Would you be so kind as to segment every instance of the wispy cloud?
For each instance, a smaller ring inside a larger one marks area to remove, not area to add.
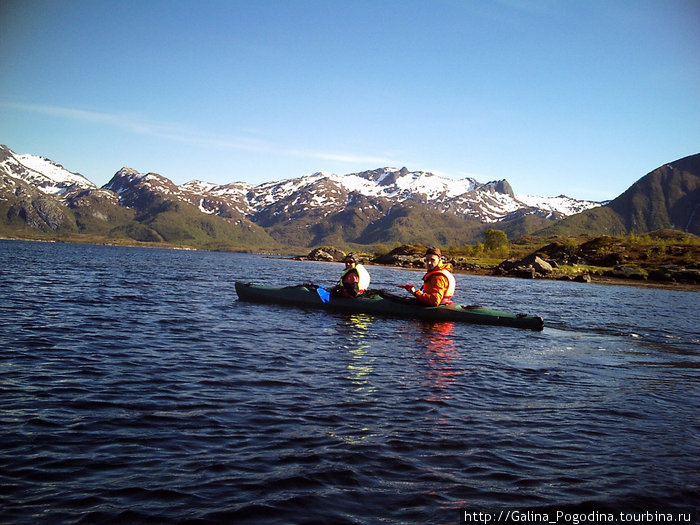
[[[1,106],[16,110],[46,115],[57,118],[89,123],[93,123],[105,125],[132,133],[152,136],[174,141],[188,143],[194,145],[206,145],[229,148],[255,150],[264,147],[263,143],[258,144],[251,140],[230,138],[203,133],[179,123],[167,122],[160,122],[148,119],[137,113],[109,113],[55,106],[8,102],[0,101]]]
[[[103,125],[123,130],[130,133],[150,136],[194,146],[203,146],[313,159],[323,160],[353,164],[366,164],[391,165],[396,163],[390,159],[380,156],[358,154],[345,152],[296,149],[281,146],[258,138],[226,136],[203,132],[178,123],[153,121],[135,113],[109,113],[55,106],[0,101],[0,106],[15,110],[46,115],[56,118]],[[261,130],[255,130],[255,135],[262,135]]]
[[[355,154],[330,152],[295,150],[287,150],[287,154],[300,157],[334,161],[339,162],[357,164],[370,164],[391,165],[396,163],[391,159],[384,157],[368,155],[359,155]]]
[[[112,114],[85,110],[34,104],[7,102],[2,101],[0,105],[11,109],[47,115],[53,117],[85,122],[103,124],[124,129],[137,133],[143,133],[148,132],[149,125],[141,118],[134,114]]]

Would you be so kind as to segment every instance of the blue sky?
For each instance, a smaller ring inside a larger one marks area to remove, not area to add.
[[[164,175],[179,185],[195,178],[217,183],[244,181],[254,184],[295,177],[321,170],[342,174],[388,166],[429,171],[455,179],[471,176],[482,182],[507,178],[516,193],[600,200],[616,197],[646,173],[663,164],[700,151],[700,3],[696,0],[381,0],[119,1],[1,0],[0,9],[0,142],[17,152],[44,155],[102,186],[123,166]]]

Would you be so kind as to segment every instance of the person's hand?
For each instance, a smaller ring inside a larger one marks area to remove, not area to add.
[[[402,288],[406,290],[412,294],[414,294],[416,290],[413,284],[405,284],[403,285],[398,285],[399,288]]]

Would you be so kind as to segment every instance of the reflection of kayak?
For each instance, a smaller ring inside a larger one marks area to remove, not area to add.
[[[369,292],[358,298],[328,297],[324,289],[311,285],[281,287],[262,286],[249,283],[236,282],[235,286],[239,300],[275,304],[314,307],[337,311],[406,317],[428,320],[461,322],[518,327],[535,330],[543,330],[544,323],[541,317],[522,314],[512,314],[480,306],[467,306],[456,304],[429,307],[423,306],[409,299],[392,295],[381,291]]]

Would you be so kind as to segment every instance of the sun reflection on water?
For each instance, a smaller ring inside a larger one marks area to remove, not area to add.
[[[348,371],[348,378],[355,386],[354,393],[366,396],[375,392],[376,388],[369,381],[369,375],[372,374],[374,358],[367,353],[370,347],[369,335],[372,318],[365,314],[352,314],[347,317],[344,325],[350,328],[348,340],[344,348],[349,352],[350,360],[347,367]]]
[[[427,360],[426,380],[423,385],[432,387],[433,394],[426,399],[430,401],[445,400],[451,397],[446,390],[457,381],[458,376],[462,375],[463,371],[455,368],[455,363],[459,357],[459,352],[454,340],[454,323],[447,322],[433,323],[425,322],[421,324],[417,340],[424,349],[424,354]]]
[[[347,340],[343,347],[347,352],[348,359],[346,379],[353,385],[350,391],[350,400],[359,407],[363,406],[363,402],[371,401],[378,388],[370,382],[370,377],[373,371],[373,365],[375,358],[369,351],[371,346],[370,337],[370,330],[373,318],[362,313],[346,315],[339,327],[347,334]],[[336,432],[328,432],[331,436],[342,440],[349,444],[356,445],[378,434],[369,425],[349,430],[341,434]],[[372,421],[368,416],[367,421]]]

